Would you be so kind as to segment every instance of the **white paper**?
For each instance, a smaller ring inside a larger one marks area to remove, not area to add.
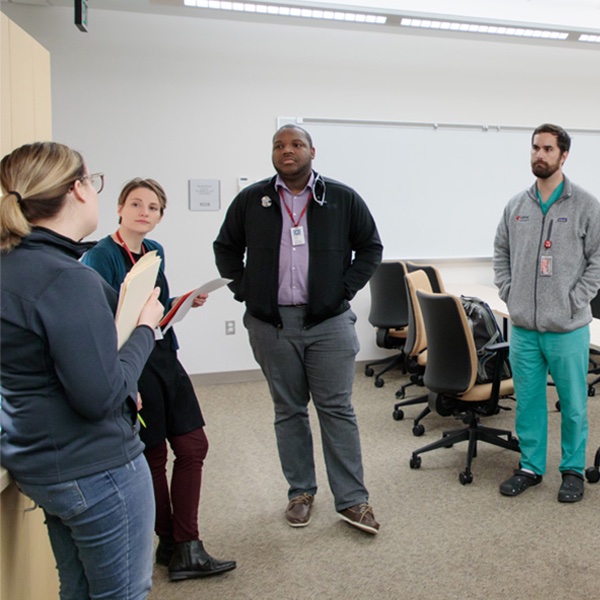
[[[170,327],[184,318],[192,306],[194,299],[201,294],[208,294],[230,283],[233,280],[226,278],[219,278],[212,280],[193,290],[190,294],[179,307],[167,325],[163,328],[163,334],[167,332]]]

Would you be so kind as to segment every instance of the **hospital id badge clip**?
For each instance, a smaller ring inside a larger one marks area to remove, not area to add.
[[[304,231],[302,226],[296,227],[291,227],[291,236],[292,246],[296,246],[305,244],[305,240]]]
[[[547,277],[552,276],[553,264],[552,266],[553,256],[541,256],[540,261],[540,276]]]

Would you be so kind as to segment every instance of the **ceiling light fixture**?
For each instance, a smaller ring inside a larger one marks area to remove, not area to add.
[[[475,34],[554,42],[566,42],[600,43],[600,36],[595,29],[585,33],[569,27],[559,30],[546,28],[542,25],[531,25],[523,23],[499,22],[467,22],[455,20],[446,20],[445,15],[428,15],[416,13],[402,15],[395,11],[382,11],[378,14],[345,10],[340,4],[340,9],[318,6],[320,0],[314,0],[317,5],[304,7],[295,5],[296,0],[282,0],[290,4],[275,4],[268,0],[262,0],[246,2],[239,0],[184,0],[183,4],[187,7],[267,16],[322,20],[338,23],[352,23],[360,25],[385,25],[388,31],[399,28],[409,28],[425,30],[432,32],[458,34]]]
[[[333,10],[304,8],[247,2],[240,2],[221,0],[184,0],[185,6],[239,12],[252,13],[326,20],[382,25],[386,23],[387,17],[379,15]]]
[[[425,19],[406,18],[402,18],[400,22],[401,26],[445,31],[452,31],[462,33],[474,33],[509,36],[529,38],[537,38],[557,40],[563,40],[567,39],[569,34],[565,32],[511,26],[489,25]]]

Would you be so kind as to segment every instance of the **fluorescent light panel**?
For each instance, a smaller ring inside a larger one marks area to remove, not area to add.
[[[495,25],[491,25],[424,19],[405,18],[401,18],[401,26],[446,31],[453,31],[463,33],[474,33],[509,36],[531,38],[537,38],[559,40],[563,40],[567,39],[569,34],[565,32],[527,28]]]
[[[240,2],[220,0],[184,0],[184,5],[194,7],[240,12],[295,17],[351,22],[373,24],[385,24],[388,17],[377,15],[340,11],[294,7],[274,5],[268,5],[249,2]]]
[[[582,42],[585,42],[600,43],[600,35],[581,34],[578,40]]]
[[[243,2],[228,0],[184,0],[184,6],[227,11],[324,20],[382,25],[387,23],[387,16],[327,9],[306,8],[251,2]],[[473,33],[537,39],[566,40],[569,36],[568,32],[543,29],[502,25],[495,25],[421,18],[413,18],[403,17],[400,21],[400,26],[407,27],[463,33]],[[600,35],[586,34],[580,34],[577,41],[591,43],[600,43]]]

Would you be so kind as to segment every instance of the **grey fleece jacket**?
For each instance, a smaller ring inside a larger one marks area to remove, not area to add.
[[[563,191],[544,217],[537,197],[536,184],[511,199],[505,208],[495,236],[493,265],[495,274],[495,280],[501,299],[506,302],[512,323],[517,326],[542,332],[569,332],[588,324],[592,319],[590,303],[600,287],[600,204],[596,198],[564,177]],[[552,272],[550,276],[541,275],[541,257],[551,257]]]

